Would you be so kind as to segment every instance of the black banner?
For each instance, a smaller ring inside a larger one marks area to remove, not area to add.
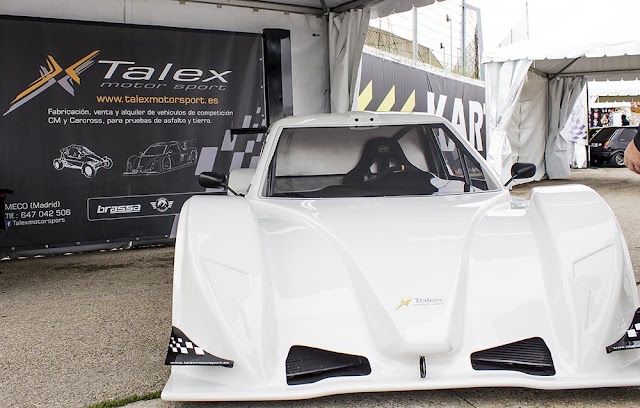
[[[256,165],[264,134],[231,135],[231,129],[265,127],[265,112],[261,34],[253,34],[9,17],[0,17],[0,54],[3,60],[0,85],[0,187],[14,190],[4,204],[7,231],[0,231],[0,253],[12,255],[26,248],[46,248],[129,240],[158,239],[169,237],[177,214],[188,197],[205,191],[197,183],[196,173],[213,170],[227,172],[234,168]]]
[[[451,121],[479,152],[485,155],[486,141],[486,131],[484,110],[485,94],[485,87],[468,82],[434,74],[430,72],[368,54],[363,54],[359,103],[359,109],[375,111],[403,111],[426,112],[442,116]]]

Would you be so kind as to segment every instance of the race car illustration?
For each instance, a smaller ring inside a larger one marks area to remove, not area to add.
[[[475,387],[523,387],[551,389],[640,385],[640,306],[629,252],[615,216],[602,198],[592,189],[578,185],[534,187],[528,200],[512,197],[493,169],[448,120],[429,114],[352,112],[339,114],[284,118],[272,124],[256,169],[234,169],[229,176],[211,171],[199,175],[200,184],[207,189],[226,188],[229,195],[194,195],[181,208],[175,248],[172,323],[166,359],[172,371],[161,397],[167,400],[263,400],[308,398],[340,393]],[[515,163],[512,178],[529,178],[536,173],[534,164]],[[598,222],[587,222],[593,213],[599,213]]]
[[[151,145],[143,152],[138,155],[134,155],[129,157],[124,175],[153,175],[162,174],[196,164],[198,155],[197,148],[190,146],[194,141],[179,141],[159,142]]]
[[[53,160],[53,166],[57,171],[66,168],[80,169],[82,174],[87,178],[92,178],[100,168],[110,169],[113,165],[112,159],[106,156],[102,157],[99,156],[85,146],[74,144],[60,149],[60,157]]]

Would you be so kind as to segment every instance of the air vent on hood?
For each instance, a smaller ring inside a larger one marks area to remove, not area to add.
[[[506,370],[517,371],[532,375],[545,376],[551,376],[555,374],[555,369],[550,351],[543,339],[536,337],[472,353],[471,358],[472,367],[476,370]]]
[[[369,362],[367,358],[360,356],[340,353],[314,348],[303,346],[292,346],[286,360],[286,368],[287,384],[293,385],[313,383],[326,378],[344,376],[361,376],[370,374],[371,370]]]

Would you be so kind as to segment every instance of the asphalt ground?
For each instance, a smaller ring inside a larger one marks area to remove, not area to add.
[[[140,395],[162,389],[170,371],[163,365],[170,326],[173,247],[134,249],[0,262],[0,407],[84,407],[101,401],[124,398],[134,394]],[[131,408],[215,408],[330,407],[552,407],[636,407],[640,398],[640,387],[559,391],[498,388],[341,395],[302,401],[227,403],[178,403],[155,400],[130,404]],[[640,178],[625,169],[589,169],[574,171],[569,180],[539,182],[513,188],[513,195],[526,197],[533,186],[565,183],[588,184],[604,197],[618,217],[629,245],[637,281],[640,274],[640,216],[637,205],[640,194]]]

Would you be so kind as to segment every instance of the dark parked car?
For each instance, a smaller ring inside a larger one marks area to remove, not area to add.
[[[603,127],[590,137],[590,147],[591,163],[594,165],[609,164],[613,166],[620,167],[624,166],[624,151],[628,145],[633,140],[639,129],[635,127]]]
[[[86,147],[81,145],[74,144],[60,149],[60,157],[53,160],[53,166],[57,171],[66,168],[80,169],[83,175],[88,178],[92,178],[100,168],[110,169],[113,165],[113,160],[106,156],[101,157],[96,154]]]
[[[179,141],[161,142],[150,145],[146,150],[138,155],[134,155],[129,157],[124,175],[150,175],[161,174],[189,166],[193,165],[197,162],[198,153],[196,148],[189,146],[193,141]]]

